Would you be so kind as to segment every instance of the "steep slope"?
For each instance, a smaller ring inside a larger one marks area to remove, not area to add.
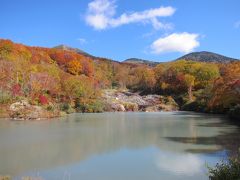
[[[229,63],[235,61],[237,61],[237,59],[232,58],[228,57],[218,54],[210,52],[204,51],[200,52],[196,52],[190,53],[181,57],[175,60],[179,60],[182,59],[195,61],[202,62],[206,62],[223,63]]]

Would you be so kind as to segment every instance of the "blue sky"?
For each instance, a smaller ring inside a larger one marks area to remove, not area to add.
[[[61,44],[65,44],[70,46],[79,48],[89,53],[97,56],[106,57],[121,61],[127,58],[133,57],[158,61],[166,61],[174,59],[180,56],[193,51],[210,51],[236,58],[240,58],[240,0],[234,0],[151,0],[62,0],[1,0],[0,4],[1,8],[0,15],[0,38],[8,39],[29,45],[36,46],[52,47]]]

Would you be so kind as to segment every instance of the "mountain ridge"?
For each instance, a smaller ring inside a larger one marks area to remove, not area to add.
[[[157,62],[149,60],[142,59],[136,58],[130,58],[128,59],[127,59],[123,61],[122,62],[122,63],[135,64],[141,64],[148,65],[153,67],[161,63],[162,62]]]
[[[213,52],[205,51],[202,51],[198,52],[193,52],[185,55],[176,59],[177,60],[182,60],[180,59],[189,60],[200,62],[204,62],[221,63],[229,63],[234,61],[238,61],[238,59],[233,58],[229,57],[219,54]]]
[[[85,51],[81,49],[72,47],[67,45],[62,44],[54,47],[52,48],[57,49],[63,50],[76,52],[77,53],[91,58],[96,61],[100,60],[105,61],[109,61],[117,63],[121,63],[120,62],[113,59],[111,59],[104,57],[98,57],[89,53],[88,53]]]
[[[238,59],[225,56],[217,53],[206,51],[201,51],[199,52],[192,52],[182,56],[174,60],[166,61],[167,62],[171,62],[181,60],[194,61],[199,62],[218,63],[222,63],[224,64],[236,61],[238,61]],[[134,65],[135,64],[142,65],[146,65],[152,67],[156,66],[161,63],[163,63],[164,62],[148,60],[139,58],[129,58],[122,61],[118,61],[111,59],[102,57],[98,57],[86,52],[87,51],[82,50],[78,48],[74,48],[67,45],[62,44],[54,47],[52,48],[77,52],[78,53],[92,58],[96,60],[97,59],[103,59],[108,61],[112,61],[122,63],[130,64]]]

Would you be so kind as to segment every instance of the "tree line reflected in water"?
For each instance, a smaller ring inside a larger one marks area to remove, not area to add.
[[[158,149],[155,163],[158,168],[169,171],[179,172],[187,174],[190,167],[191,171],[190,174],[198,173],[205,162],[198,156],[194,154],[209,154],[224,151],[235,153],[238,148],[240,140],[239,128],[235,124],[230,124],[221,117],[201,114],[189,113],[103,113],[101,114],[72,114],[67,117],[50,121],[32,122],[16,122],[2,121],[0,125],[0,157],[1,161],[0,170],[1,173],[10,174],[15,176],[36,170],[43,170],[79,163],[86,161],[90,158],[116,152],[122,149],[127,149],[135,151],[153,147]]]

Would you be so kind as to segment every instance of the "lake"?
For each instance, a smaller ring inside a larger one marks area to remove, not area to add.
[[[166,180],[187,180],[189,179],[200,180],[208,179],[206,166],[213,166],[219,161],[227,157],[229,153],[236,151],[239,141],[239,128],[236,126],[227,122],[223,117],[216,115],[210,115],[187,112],[161,112],[157,113],[111,113],[89,114],[72,114],[62,118],[39,121],[12,121],[5,119],[0,119],[0,175],[10,175],[17,180],[24,176],[33,176],[48,180],[157,180],[161,179]]]

